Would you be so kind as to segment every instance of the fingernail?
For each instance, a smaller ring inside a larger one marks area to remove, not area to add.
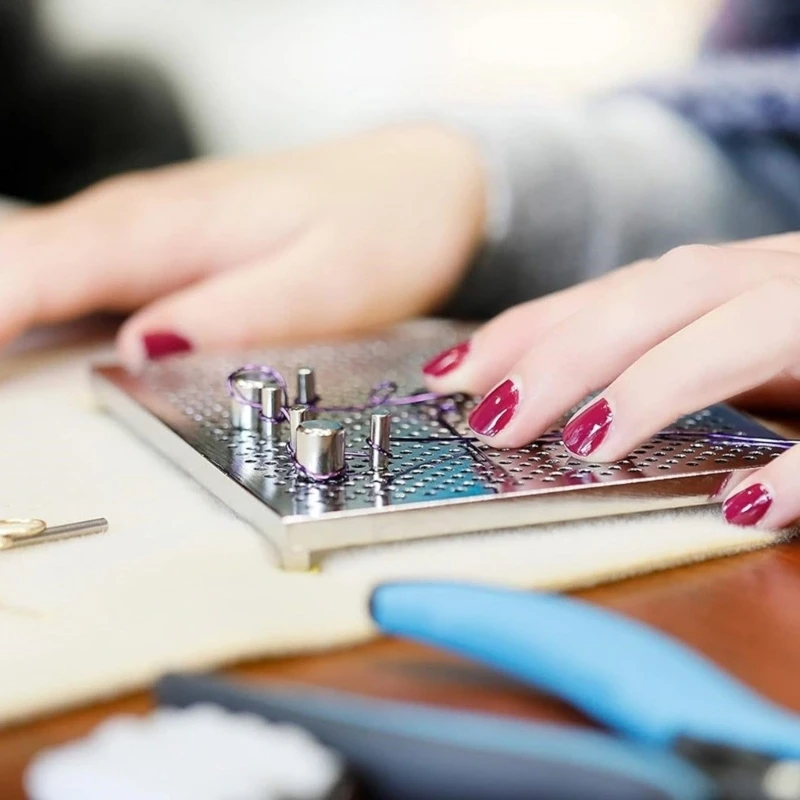
[[[764,517],[771,506],[773,499],[768,489],[762,484],[756,483],[732,495],[724,502],[722,509],[725,520],[731,524],[741,526],[754,526]]]
[[[143,336],[143,344],[146,355],[149,360],[156,360],[177,354],[190,352],[193,348],[190,342],[184,337],[172,332],[166,331],[160,331],[147,334]]]
[[[503,430],[511,420],[519,403],[519,389],[513,380],[507,379],[490,392],[473,411],[469,418],[469,425],[477,434],[489,437],[495,436]]]
[[[423,365],[422,370],[424,374],[433,377],[441,377],[451,372],[461,365],[468,354],[470,349],[470,341],[465,341],[439,353]]]
[[[573,454],[585,457],[593,453],[602,443],[606,437],[613,419],[611,408],[605,398],[596,401],[581,411],[567,423],[563,430],[562,437],[565,447]]]

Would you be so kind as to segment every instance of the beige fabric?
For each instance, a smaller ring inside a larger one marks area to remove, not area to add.
[[[479,579],[522,586],[570,587],[716,554],[763,546],[774,540],[768,535],[726,527],[708,510],[469,536],[402,546],[387,546],[329,557],[318,574],[285,574],[275,568],[270,550],[259,536],[188,479],[94,408],[87,380],[87,364],[107,347],[63,344],[37,351],[30,340],[0,362],[0,454],[2,469],[0,516],[41,516],[53,524],[106,515],[112,525],[108,534],[0,553],[0,725],[146,685],[166,670],[210,667],[249,658],[349,645],[373,636],[365,605],[370,586],[384,578],[420,576]]]

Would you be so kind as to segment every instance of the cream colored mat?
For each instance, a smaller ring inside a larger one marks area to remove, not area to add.
[[[146,685],[166,670],[210,667],[253,657],[323,649],[359,642],[373,635],[364,604],[371,585],[387,577],[414,576],[475,578],[523,586],[570,587],[712,555],[770,544],[770,536],[726,527],[709,510],[470,536],[404,546],[386,546],[328,558],[319,574],[285,574],[274,567],[270,550],[258,535],[188,479],[95,409],[87,382],[87,366],[105,347],[62,343],[42,350],[21,347],[0,362],[0,517],[40,516],[54,524],[105,515],[111,522],[108,534],[0,553],[0,725]]]

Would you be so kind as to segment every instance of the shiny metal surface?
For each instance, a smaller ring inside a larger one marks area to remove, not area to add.
[[[268,420],[279,421],[282,419],[282,411],[284,404],[284,395],[283,390],[278,386],[271,385],[262,387],[260,394],[260,399],[262,416]]]
[[[232,426],[237,429],[256,431],[260,428],[260,415],[261,391],[266,384],[261,378],[244,373],[235,381],[235,388],[237,395],[230,397],[230,418]]]
[[[470,331],[463,326],[424,320],[369,339],[219,356],[196,355],[155,363],[136,377],[115,366],[95,369],[95,389],[108,409],[270,538],[286,568],[308,568],[316,553],[375,543],[710,503],[732,471],[752,469],[768,462],[781,452],[778,447],[720,443],[695,433],[692,429],[736,432],[768,437],[776,435],[750,418],[721,405],[681,419],[686,437],[656,436],[617,464],[587,464],[573,458],[560,443],[557,429],[525,448],[498,452],[475,442],[452,441],[454,431],[466,433],[466,419],[474,403],[469,399],[448,413],[436,414],[430,406],[383,407],[363,412],[318,413],[342,424],[348,437],[347,473],[338,484],[315,485],[298,475],[286,446],[290,425],[280,425],[273,440],[267,441],[257,432],[233,428],[226,391],[226,375],[246,363],[268,363],[289,379],[301,365],[313,364],[323,407],[364,405],[371,389],[386,379],[397,381],[400,394],[420,389],[419,364],[443,348],[462,340]],[[390,411],[392,424],[392,458],[383,478],[377,485],[367,442],[373,411]]]
[[[273,385],[263,386],[260,392],[261,413],[260,428],[262,434],[268,437],[274,436],[280,423],[285,422],[283,415],[284,401],[284,393],[281,387]]]
[[[296,435],[295,458],[303,470],[310,476],[329,478],[342,472],[345,467],[345,447],[346,437],[345,430],[341,423],[331,420],[320,419],[302,422],[297,428]]]
[[[289,409],[289,421],[288,421],[290,433],[289,437],[292,449],[296,450],[297,430],[299,425],[309,418],[308,408],[306,405],[294,404]]]
[[[314,403],[317,397],[315,371],[310,367],[301,367],[297,372],[297,394],[296,403],[302,405],[310,405]]]
[[[385,471],[389,464],[391,449],[390,437],[391,433],[391,414],[387,411],[380,411],[370,414],[370,433],[369,437],[370,459],[373,470],[379,473]]]

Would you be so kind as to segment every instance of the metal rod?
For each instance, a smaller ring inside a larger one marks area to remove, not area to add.
[[[233,427],[242,430],[258,430],[260,423],[261,390],[266,385],[263,380],[240,377],[235,384],[236,390],[239,396],[231,396],[231,422]]]
[[[303,367],[297,370],[297,404],[306,405],[311,405],[317,401],[315,374],[313,369],[308,367]]]
[[[282,388],[278,386],[269,385],[265,386],[261,389],[261,431],[267,438],[274,434],[277,424],[281,421],[284,402],[284,394]]]
[[[389,465],[390,451],[391,414],[387,412],[376,412],[371,414],[370,421],[370,456],[372,468],[377,472],[382,471]]]
[[[0,520],[0,550],[4,550],[60,540],[106,532],[110,526],[106,518],[98,518],[84,521],[46,528],[42,532],[32,534],[13,532],[3,532],[3,524]]]

